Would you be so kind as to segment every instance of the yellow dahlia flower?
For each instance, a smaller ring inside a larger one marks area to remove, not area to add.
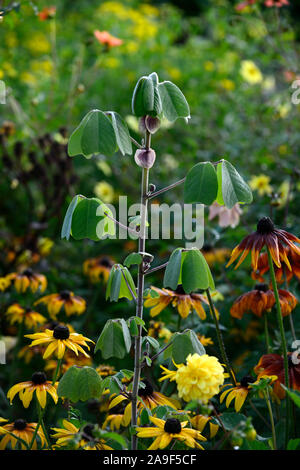
[[[170,371],[162,366],[165,376],[159,380],[161,381],[168,378],[172,381],[176,380],[179,397],[184,399],[187,402],[194,400],[199,400],[205,404],[215,395],[219,393],[220,388],[224,382],[224,369],[216,357],[207,355],[189,354],[186,360],[186,364],[176,365],[178,371]]]

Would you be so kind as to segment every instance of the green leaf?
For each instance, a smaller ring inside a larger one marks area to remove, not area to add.
[[[61,232],[61,238],[65,238],[69,240],[71,232],[71,227],[73,214],[79,200],[80,196],[81,195],[76,195],[72,200],[67,210],[64,220]]]
[[[95,348],[95,352],[101,350],[102,357],[105,359],[112,357],[116,357],[120,359],[124,358],[125,354],[129,352],[131,345],[131,339],[129,330],[127,325],[124,319],[113,319],[107,321],[99,337]]]
[[[285,385],[281,384],[281,386],[286,392],[290,398],[291,398],[298,408],[300,408],[300,394],[299,392],[286,387]]]
[[[110,234],[114,234],[115,228],[115,223],[104,214],[106,213],[112,216],[111,210],[98,198],[83,198],[78,201],[72,213],[71,232],[73,239],[79,240],[87,238],[96,241]]]
[[[158,350],[160,346],[159,342],[154,338],[149,336],[144,336],[142,339],[142,344],[146,343],[145,342],[151,345],[151,346],[154,350]]]
[[[127,125],[120,115],[115,112],[110,111],[105,114],[111,115],[112,123],[114,130],[117,144],[121,153],[124,155],[126,154],[131,155],[132,153],[132,145],[129,132]]]
[[[82,135],[86,124],[89,118],[89,112],[82,120],[78,126],[73,132],[70,137],[68,143],[68,155],[72,157],[77,155],[82,154],[81,141]]]
[[[222,162],[219,162],[217,166],[217,171],[218,189],[216,201],[219,205],[224,205],[224,202],[222,194]]]
[[[172,347],[172,357],[175,363],[180,364],[185,362],[188,355],[197,353],[197,354],[201,355],[205,354],[205,350],[202,344],[199,340],[195,332],[191,330],[186,330],[182,333],[176,333],[173,335],[171,349]]]
[[[99,153],[107,155],[112,155],[117,150],[117,145],[114,128],[111,121],[102,111],[96,109],[91,111],[86,115],[70,137],[68,147],[68,152],[70,156],[81,154],[88,158],[95,154]]]
[[[135,115],[139,117],[147,115],[157,115],[157,112],[155,110],[155,88],[156,86],[153,79],[149,76],[142,76],[138,81],[134,90],[132,100],[132,110]]]
[[[184,186],[184,203],[201,203],[207,205],[211,205],[215,200],[217,196],[218,188],[218,184],[217,175],[213,165],[209,162],[202,162],[195,165],[187,174]]]
[[[168,121],[172,122],[181,117],[186,118],[190,118],[190,111],[189,106],[185,97],[181,91],[176,85],[169,81],[163,81],[165,82],[159,83],[158,88],[161,99],[162,105],[162,112]]]
[[[204,257],[198,249],[194,249],[194,248],[186,252],[185,258],[182,265],[182,284],[184,291],[188,294],[198,289],[206,289],[210,288],[214,289],[214,285],[210,270]]]
[[[295,450],[299,447],[300,443],[300,439],[299,438],[297,439],[293,439],[289,440],[287,447],[287,450]]]
[[[85,367],[71,366],[63,376],[59,382],[58,388],[57,390],[58,396],[66,398],[70,400],[75,403],[79,401],[86,401],[92,398],[99,398],[101,391],[101,383],[102,381],[98,373],[93,368],[86,366]]]
[[[248,185],[239,174],[232,164],[225,160],[221,161],[222,169],[222,195],[224,202],[225,206],[230,209],[237,203],[251,203],[253,199],[252,192]]]
[[[127,444],[126,441],[123,436],[114,432],[107,432],[101,434],[101,438],[105,439],[106,440],[111,440],[115,441],[120,444],[123,448],[127,448]]]
[[[130,268],[131,265],[139,265],[142,263],[143,259],[141,254],[137,253],[130,253],[126,258],[124,262],[124,265],[128,268]]]
[[[176,248],[172,253],[169,260],[165,271],[163,283],[164,287],[169,287],[174,290],[176,289],[179,282],[181,270],[182,254],[182,248]]]
[[[229,431],[230,431],[242,424],[246,422],[247,419],[246,416],[240,413],[235,413],[225,412],[220,415],[223,424],[225,429]],[[218,421],[213,418],[212,420],[217,424],[219,424]]]

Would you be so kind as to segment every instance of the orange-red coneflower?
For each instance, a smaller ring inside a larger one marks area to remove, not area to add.
[[[292,251],[300,255],[300,248],[294,244],[295,242],[300,243],[300,239],[290,233],[280,229],[276,229],[272,220],[268,217],[264,217],[257,223],[257,230],[244,238],[240,244],[234,248],[227,266],[231,265],[239,256],[240,258],[235,268],[236,269],[244,260],[250,251],[251,253],[251,261],[253,269],[257,270],[258,258],[260,253],[264,246],[269,249],[273,262],[277,267],[281,267],[281,260],[287,265],[288,269],[291,269],[291,267],[285,251],[285,245],[289,246]]]
[[[292,250],[288,246],[283,248],[290,265],[290,269],[288,269],[286,265],[282,263],[281,267],[274,266],[276,280],[279,284],[285,281],[285,277],[288,283],[294,275],[300,282],[300,254]],[[260,282],[264,282],[264,276],[269,270],[268,258],[267,253],[262,253],[258,258],[257,269],[252,272],[251,276],[254,280],[258,280]],[[281,261],[284,261],[282,257],[281,256]]]
[[[274,292],[265,284],[257,284],[253,290],[243,294],[235,300],[230,310],[231,317],[242,319],[243,315],[251,312],[260,318],[264,312],[270,311],[275,304],[275,299]],[[280,289],[279,292],[279,299],[281,308],[282,316],[289,315],[296,306],[297,304],[297,300],[295,296],[288,291]]]
[[[277,379],[274,384],[274,393],[279,399],[283,399],[285,396],[285,390],[281,386],[281,384],[285,384],[285,375],[284,360],[282,356],[277,354],[266,354],[261,357],[258,363],[254,368],[254,371],[257,375],[258,380],[261,376],[277,376]],[[290,388],[300,391],[300,362],[297,354],[288,352],[288,362],[289,384]]]

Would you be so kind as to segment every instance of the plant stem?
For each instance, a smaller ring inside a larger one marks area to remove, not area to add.
[[[53,374],[52,385],[54,386],[59,375],[60,368],[62,363],[63,358],[59,359],[58,358],[57,365],[54,375]]]
[[[38,401],[37,403],[38,409],[38,415],[39,417],[38,422],[33,435],[31,442],[29,446],[29,450],[31,450],[33,444],[40,426],[41,426],[45,435],[49,447],[51,450],[51,444],[43,419],[46,409],[46,407],[42,410],[40,405]],[[57,365],[53,378],[52,383],[53,387],[56,382],[62,362],[63,358],[59,359],[58,360]]]
[[[280,332],[281,340],[281,345],[283,357],[284,366],[285,384],[286,387],[289,387],[289,371],[288,362],[287,347],[285,335],[282,315],[279,297],[274,268],[272,257],[268,247],[267,246],[268,264],[269,264],[270,276],[276,303],[277,319],[278,324]],[[289,399],[286,393],[286,437],[285,435],[286,441],[286,445],[287,445],[289,434]]]
[[[141,342],[142,328],[139,324],[138,330],[138,334],[135,338],[134,374],[133,380],[132,401],[131,426],[136,428],[137,422],[137,402],[141,368]],[[139,252],[145,252],[145,248],[147,212],[148,201],[147,197],[149,181],[149,169],[143,168],[141,187],[141,197],[140,202],[141,206],[140,211],[140,215],[141,219],[140,224]],[[142,262],[139,266],[137,285],[137,297],[136,316],[142,319],[143,315],[143,304],[144,282],[144,267]],[[132,450],[137,450],[137,437],[134,433],[132,436]],[[150,149],[151,135],[148,131],[146,134],[146,148]]]
[[[271,405],[270,400],[269,393],[266,389],[263,393],[265,398],[269,414],[271,427],[272,431],[272,438],[273,446],[273,450],[276,450],[277,445],[276,442],[276,434],[275,430],[274,419]]]
[[[265,311],[264,316],[264,328],[266,344],[267,350],[267,354],[269,354],[270,350],[270,342],[268,328],[268,319],[267,315],[268,315]]]
[[[186,178],[184,178],[166,187],[152,193],[148,196],[148,199],[151,199],[163,193],[168,191],[168,190],[172,189],[177,186],[183,183],[185,183],[184,182]]]
[[[209,304],[211,314],[215,325],[218,342],[221,353],[222,358],[227,367],[228,372],[233,386],[236,386],[236,382],[234,374],[228,358],[226,352],[224,343],[218,320],[212,300],[209,289],[207,289],[206,292]]]

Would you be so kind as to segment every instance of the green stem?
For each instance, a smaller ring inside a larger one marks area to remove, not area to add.
[[[273,450],[276,450],[277,445],[276,442],[276,436],[274,420],[271,403],[270,402],[269,392],[266,390],[264,391],[263,391],[267,406],[269,414],[271,427],[272,431],[272,436]]]
[[[44,414],[45,414],[45,407],[42,411],[39,403],[37,400],[38,414],[38,422],[32,437],[32,439],[29,445],[29,450],[31,450],[37,435],[39,429],[42,423]]]
[[[138,334],[135,338],[134,374],[133,380],[132,399],[131,425],[133,428],[137,426],[137,404],[139,384],[142,364],[141,355],[141,345],[142,327],[138,326]],[[140,214],[141,219],[140,224],[139,253],[145,252],[146,228],[147,215],[148,197],[147,199],[149,180],[149,169],[143,168],[141,185]],[[143,304],[144,282],[144,275],[145,277],[143,262],[139,266],[137,285],[137,295],[136,316],[142,319],[143,317]],[[151,134],[147,131],[145,140],[146,142],[145,147],[149,150],[151,141]],[[137,450],[137,444],[138,442],[137,437],[134,433],[132,436],[132,450]]]
[[[60,368],[62,363],[63,358],[59,359],[58,359],[56,368],[55,372],[53,376],[52,382],[52,386],[54,386],[59,375]]]
[[[268,264],[269,264],[270,276],[271,281],[275,298],[277,316],[277,320],[280,332],[281,340],[281,345],[284,364],[284,369],[285,383],[286,387],[289,387],[289,369],[288,362],[287,347],[285,335],[282,315],[279,296],[276,280],[274,267],[272,257],[269,249],[267,246]],[[287,446],[289,435],[289,409],[290,409],[288,396],[286,393],[286,431],[285,442]]]
[[[206,292],[209,304],[210,310],[215,326],[216,330],[217,338],[223,361],[226,364],[229,375],[233,386],[236,386],[236,382],[234,374],[228,358],[226,352],[224,343],[217,316],[212,300],[209,289],[207,289]]]
[[[268,315],[265,311],[264,316],[264,328],[266,344],[267,350],[267,354],[271,353],[270,352],[270,342],[268,328],[268,319],[267,315]]]

